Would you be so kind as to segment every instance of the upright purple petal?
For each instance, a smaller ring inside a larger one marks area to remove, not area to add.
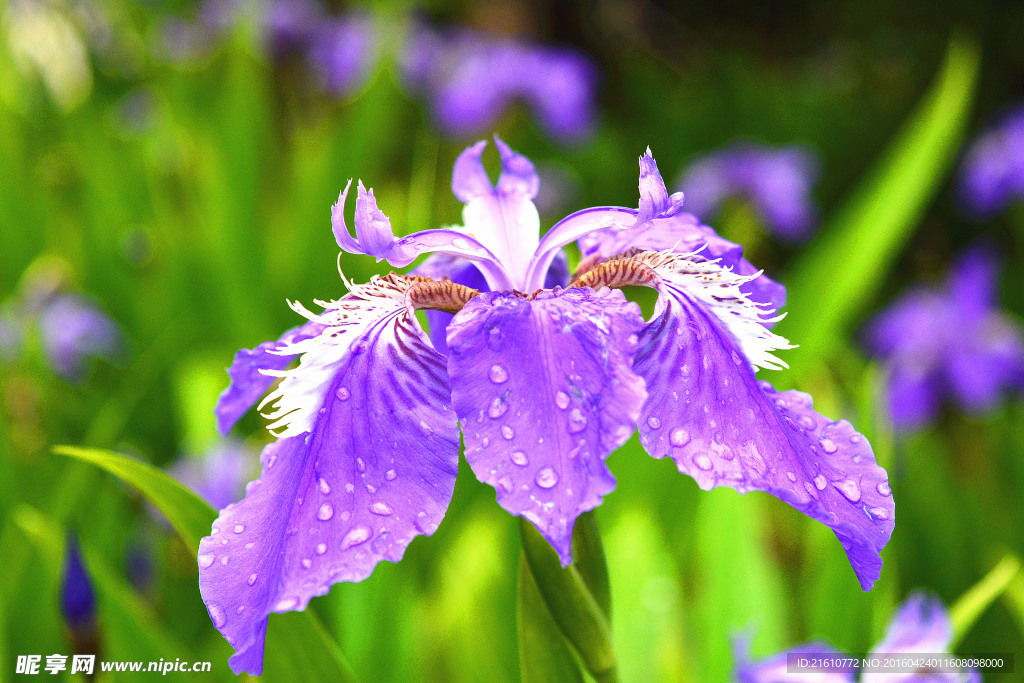
[[[467,460],[479,479],[495,488],[500,506],[531,521],[559,553],[563,566],[569,563],[572,528],[576,517],[600,504],[602,499],[616,484],[604,461],[607,456],[630,437],[644,393],[643,384],[629,367],[642,321],[638,307],[617,291],[575,288],[540,292],[533,298],[498,292],[480,295],[468,303],[448,328],[449,360],[453,405],[462,425]]]
[[[957,192],[959,203],[969,216],[977,220],[986,219],[1003,210],[1012,202],[1024,200],[1024,106],[1018,105],[972,143],[966,153],[959,173]]]
[[[303,325],[289,330],[279,340],[265,342],[252,349],[241,349],[236,353],[232,365],[228,370],[231,384],[220,394],[215,411],[218,429],[222,435],[226,435],[234,425],[266,392],[277,378],[273,375],[263,374],[263,370],[284,370],[294,359],[296,354],[290,354],[282,351],[283,347],[318,335],[324,330],[323,326],[313,322],[308,322]]]
[[[811,396],[797,391],[777,392],[769,383],[756,381],[754,368],[779,366],[771,351],[789,346],[760,325],[762,313],[739,292],[740,279],[709,263],[661,256],[647,261],[658,277],[659,303],[655,319],[643,330],[633,368],[645,381],[649,395],[638,420],[641,443],[653,457],[671,456],[680,471],[693,477],[704,490],[725,485],[744,493],[752,489],[768,492],[831,528],[840,539],[863,589],[870,590],[883,564],[879,555],[893,531],[894,506],[885,471],[877,465],[869,443],[845,420],[833,421],[812,410]]]
[[[925,364],[916,363],[908,360],[892,367],[886,385],[886,406],[895,429],[902,431],[917,429],[924,426],[934,418],[939,408],[941,393],[941,382],[932,369]]]
[[[453,170],[452,185],[452,192],[458,200],[464,203],[469,203],[475,197],[492,193],[494,188],[482,162],[482,155],[488,143],[482,139],[462,152],[456,160]]]
[[[321,86],[325,91],[339,95],[351,93],[365,84],[375,62],[377,47],[373,22],[370,17],[357,14],[333,18],[317,27],[312,38],[308,57],[319,77]]]
[[[433,533],[450,503],[456,474],[459,441],[457,423],[451,405],[444,357],[430,347],[405,301],[407,280],[381,277],[335,303],[318,319],[327,327],[319,339],[297,344],[304,351],[299,367],[289,373],[278,392],[278,407],[286,410],[297,403],[303,406],[279,419],[284,437],[266,447],[262,457],[263,475],[248,486],[246,498],[222,510],[209,537],[202,539],[199,555],[201,593],[214,623],[237,652],[229,661],[234,671],[262,672],[263,641],[269,613],[304,609],[312,596],[325,594],[333,583],[365,579],[380,560],[398,561],[415,535]]]

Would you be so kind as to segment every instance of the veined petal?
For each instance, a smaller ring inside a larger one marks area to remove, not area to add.
[[[558,552],[564,566],[570,562],[571,533],[576,516],[599,505],[603,495],[614,489],[615,481],[603,460],[630,437],[644,393],[643,384],[629,367],[642,321],[637,305],[626,301],[619,291],[574,288],[540,292],[533,298],[507,293],[486,293],[469,302],[448,327],[449,361],[453,403],[462,425],[467,460],[480,480],[495,487],[500,506],[531,521]]]
[[[262,477],[248,486],[245,499],[222,510],[209,537],[202,539],[199,555],[201,593],[214,624],[237,651],[230,661],[233,671],[262,672],[262,645],[269,613],[304,609],[311,597],[326,593],[334,582],[363,580],[380,560],[398,561],[415,535],[433,533],[448,507],[455,482],[459,442],[456,418],[451,408],[444,358],[430,347],[411,312],[415,278],[387,277],[357,288],[318,318],[325,328],[321,335],[289,346],[304,354],[298,367],[286,375],[277,401],[296,410],[278,422],[287,436],[264,448]]]
[[[643,276],[660,294],[655,316],[642,332],[633,368],[646,382],[648,394],[638,422],[641,442],[653,457],[671,456],[680,471],[694,477],[703,489],[726,485],[741,491],[764,490],[831,528],[839,538],[865,591],[871,588],[882,567],[879,554],[893,531],[894,506],[885,471],[877,465],[869,443],[844,420],[834,422],[815,412],[809,395],[795,391],[777,392],[769,383],[756,381],[755,368],[780,366],[772,351],[789,347],[788,343],[759,324],[763,313],[739,291],[743,278],[692,255],[646,253],[611,263],[591,276],[592,281],[633,272],[634,281]]]
[[[513,288],[527,289],[526,271],[539,239],[540,218],[532,199],[536,196],[539,184],[533,165],[527,158],[512,151],[506,144],[496,137],[495,142],[501,156],[502,171],[496,188],[489,185],[488,191],[481,191],[486,175],[480,158],[483,148],[480,143],[466,150],[457,161],[453,178],[453,189],[460,198],[469,198],[463,210],[463,220],[466,232],[495,255],[511,278]]]
[[[283,370],[294,360],[295,354],[280,351],[286,345],[319,335],[325,329],[321,324],[308,322],[303,325],[289,330],[279,340],[265,342],[252,349],[241,349],[236,353],[232,365],[228,370],[231,384],[220,394],[215,411],[218,428],[222,435],[226,435],[238,420],[248,411],[276,380],[276,376],[265,374],[263,370]]]

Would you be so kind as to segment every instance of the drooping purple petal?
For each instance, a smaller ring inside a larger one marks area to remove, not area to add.
[[[646,383],[648,395],[638,421],[641,442],[653,457],[671,456],[680,471],[693,477],[704,490],[724,485],[743,493],[753,489],[768,492],[831,528],[839,537],[863,589],[869,590],[881,571],[880,553],[893,531],[894,506],[885,471],[877,465],[869,443],[845,420],[831,421],[813,410],[810,396],[797,391],[778,392],[767,382],[757,382],[753,369],[779,363],[770,352],[786,344],[758,324],[760,315],[738,295],[738,281],[723,271],[684,259],[655,269],[660,277],[657,317],[642,332],[633,367]]]
[[[895,429],[903,431],[920,428],[933,419],[939,408],[941,387],[940,382],[930,367],[909,361],[892,367],[886,385],[886,403],[889,415]]]
[[[84,297],[73,294],[65,294],[48,301],[39,314],[39,325],[44,351],[49,362],[55,371],[66,379],[74,381],[81,378],[86,368],[86,358],[99,357],[113,361],[122,350],[123,342],[120,330],[115,323]]]
[[[619,291],[572,288],[540,292],[533,298],[498,292],[480,295],[468,303],[448,327],[449,360],[453,405],[462,425],[467,460],[479,479],[495,488],[500,506],[531,521],[556,549],[564,566],[570,562],[571,533],[576,516],[597,506],[616,483],[603,460],[630,437],[644,392],[643,384],[629,367],[642,320],[637,304],[629,303]]]
[[[966,153],[959,173],[957,193],[958,202],[968,215],[977,220],[986,219],[1002,211],[1012,202],[1024,200],[1024,107],[1018,105],[971,144]]]
[[[320,338],[299,344],[304,351],[299,367],[289,373],[278,392],[278,406],[285,410],[297,401],[304,407],[282,417],[284,437],[264,448],[262,477],[248,486],[245,499],[222,510],[209,537],[202,539],[199,555],[201,593],[215,625],[237,651],[230,661],[233,671],[262,672],[263,641],[269,613],[304,609],[311,597],[326,593],[332,583],[365,579],[380,560],[398,561],[415,535],[434,533],[450,502],[456,474],[459,439],[456,419],[451,407],[444,357],[430,347],[412,314],[406,308],[402,280],[377,279],[335,303],[318,319],[327,326]]]
[[[324,327],[316,322],[308,322],[303,325],[289,330],[279,340],[265,342],[252,349],[242,349],[237,352],[229,369],[230,385],[220,394],[215,410],[218,429],[222,435],[226,435],[234,425],[266,392],[277,378],[271,375],[264,374],[261,370],[284,370],[294,359],[296,355],[280,352],[284,346],[317,336],[323,331]]]
[[[790,670],[789,659],[790,655],[841,655],[839,651],[825,643],[819,642],[806,643],[755,662],[749,659],[749,645],[743,638],[734,646],[735,669],[734,678],[737,683],[853,683],[854,677],[852,672],[825,669],[817,672],[803,671],[795,672]]]

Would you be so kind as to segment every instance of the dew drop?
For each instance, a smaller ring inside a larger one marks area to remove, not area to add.
[[[222,607],[218,603],[210,602],[212,603],[207,603],[208,611],[215,627],[219,628],[223,627],[226,622],[226,616]]]
[[[370,529],[364,526],[356,526],[347,533],[343,539],[341,544],[342,550],[347,550],[357,545],[364,543],[370,538],[371,534]]]
[[[838,482],[834,482],[833,485],[847,500],[853,503],[860,501],[861,497],[861,491],[859,485],[854,480],[845,479]]]
[[[511,493],[513,489],[512,481],[507,477],[502,477],[496,481],[499,487],[506,493]]]
[[[386,516],[393,514],[393,509],[386,503],[378,501],[372,504],[369,508],[370,512],[377,515]]]
[[[792,472],[787,472],[786,475],[788,479],[792,482],[796,482],[798,480],[797,479],[796,475]]]
[[[238,524],[233,527],[233,531],[235,534],[239,534],[243,533],[245,529],[244,525],[240,524]]]
[[[350,391],[345,387],[340,387],[336,392],[336,396],[338,400],[343,401],[347,401],[350,397]]]
[[[249,576],[247,580],[247,584],[251,586],[255,584],[257,578],[257,574],[254,573]]]
[[[200,567],[205,569],[210,567],[213,563],[216,557],[212,554],[200,554],[197,559]]]
[[[344,487],[346,492],[350,494],[354,492],[354,485],[351,483],[346,483]]]
[[[307,558],[301,560],[301,564],[303,568],[307,569],[311,568],[312,564],[311,560]]]
[[[331,492],[331,488],[329,484],[325,479],[321,477],[318,481],[318,487],[321,493],[325,495],[329,494]]]
[[[385,474],[385,480],[391,481],[396,478],[397,474],[395,469],[388,469]]]
[[[514,436],[514,431],[511,427],[507,425],[502,425],[501,430],[502,436],[507,440],[511,440]]]
[[[524,452],[520,451],[513,451],[510,456],[513,463],[517,465],[522,467],[528,465],[529,461],[528,456]]]
[[[815,427],[815,423],[812,417],[806,415],[802,415],[798,420],[799,424],[804,428],[812,431]]]
[[[564,410],[568,408],[570,401],[569,395],[559,390],[556,394],[556,404],[560,409]]]
[[[316,546],[315,551],[317,555],[324,555],[327,549],[327,545],[324,543],[320,543]]]
[[[509,377],[507,370],[501,365],[496,364],[491,366],[489,373],[489,378],[492,383],[499,384],[506,382]]]
[[[837,445],[831,440],[827,438],[822,438],[820,442],[822,449],[825,453],[830,454],[835,453],[838,449]]]
[[[578,433],[584,430],[587,425],[587,417],[577,408],[573,408],[569,415],[568,428],[569,433]]]
[[[879,494],[887,497],[892,495],[891,489],[888,481],[883,481],[876,484],[876,489]]]
[[[648,426],[652,429],[658,429],[661,427],[662,423],[661,419],[654,416],[652,416],[647,419]]]
[[[502,401],[500,397],[495,397],[490,404],[488,410],[488,414],[492,419],[496,419],[504,415],[508,408],[507,404]]]
[[[869,515],[875,519],[882,520],[888,520],[890,516],[888,510],[882,507],[869,507],[865,509],[869,514]]]
[[[326,502],[319,507],[317,514],[317,518],[322,521],[326,521],[332,518],[334,513],[334,509],[332,503]]]
[[[544,467],[537,472],[535,478],[536,484],[542,488],[549,489],[555,486],[558,480],[558,476],[552,468],[548,467]]]
[[[229,556],[225,555],[221,557],[220,561],[221,565],[226,566],[229,564]]]
[[[371,484],[366,484],[365,487],[368,493],[373,494],[377,493],[376,492],[376,487]]]
[[[242,614],[245,610],[245,606],[243,605],[239,605],[236,609],[236,614]]]
[[[276,453],[271,453],[267,455],[265,463],[266,468],[268,469],[272,468],[276,461],[277,457]]]
[[[684,427],[677,427],[670,433],[670,443],[675,446],[681,447],[688,443],[690,439],[688,432]]]
[[[459,249],[464,250],[469,248],[469,244],[464,238],[458,237],[452,240],[452,245]]]
[[[365,472],[366,468],[366,464],[362,458],[357,458],[356,460],[356,464],[359,471],[360,472]]]
[[[694,464],[702,471],[709,471],[713,468],[713,464],[709,457],[703,454],[699,454],[695,456],[694,455],[693,460]]]
[[[273,611],[280,612],[291,610],[297,606],[299,602],[298,598],[294,597],[286,597],[276,603],[273,608]]]
[[[825,489],[827,485],[827,481],[825,477],[819,474],[815,477],[813,481],[815,486],[819,491]]]
[[[854,444],[858,444],[862,442],[863,441],[863,437],[859,434],[854,434],[849,438],[850,443]]]

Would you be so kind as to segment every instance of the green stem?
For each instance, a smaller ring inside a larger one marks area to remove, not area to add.
[[[586,513],[577,521],[573,538],[574,564],[563,568],[555,551],[531,523],[520,519],[520,527],[525,563],[555,624],[577,653],[591,676],[601,683],[617,682],[616,659],[611,639],[610,616],[610,594],[604,555],[593,513]]]

